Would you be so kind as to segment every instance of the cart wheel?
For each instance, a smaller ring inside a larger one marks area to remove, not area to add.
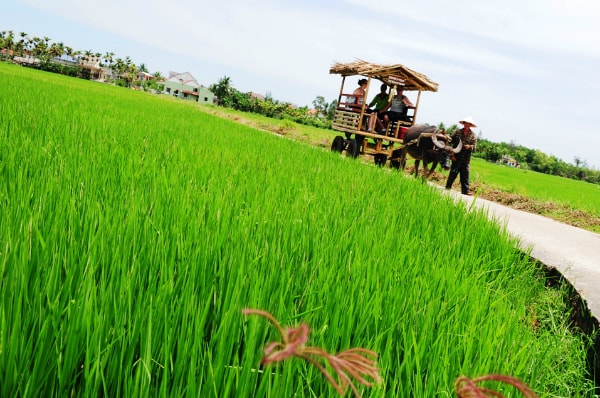
[[[385,154],[375,154],[374,157],[374,161],[376,165],[381,167],[384,166],[387,161],[387,155]]]
[[[345,145],[345,141],[343,137],[341,136],[336,136],[333,141],[331,146],[331,150],[335,152],[340,152],[340,154],[343,150]]]
[[[357,157],[359,153],[359,148],[356,139],[350,139],[348,142],[346,149],[347,156],[349,156],[353,158]]]

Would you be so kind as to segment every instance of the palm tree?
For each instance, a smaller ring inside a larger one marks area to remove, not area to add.
[[[106,63],[106,66],[110,69],[112,69],[114,55],[116,55],[112,52],[108,52],[104,54],[104,59]]]
[[[31,49],[33,53],[36,57],[44,59],[47,58],[48,50],[48,44],[46,40],[38,37],[34,37],[31,41]]]
[[[122,58],[117,58],[114,63],[113,63],[111,68],[114,74],[114,78],[119,79],[121,79],[123,74],[127,67],[125,63]]]
[[[48,38],[50,37],[44,36],[42,40],[43,40],[44,45],[46,49],[47,52],[48,50],[49,49],[51,45],[50,44],[50,40],[52,39]]]
[[[91,50],[86,50],[83,55],[82,59],[86,61],[90,61],[93,55],[93,51]]]
[[[51,58],[55,58],[60,57],[65,53],[65,49],[63,43],[53,43],[49,49],[48,54]]]
[[[125,72],[126,72],[126,79],[127,83],[130,88],[133,84],[137,76],[138,72],[138,67],[134,64],[133,63],[129,63]]]
[[[31,55],[32,52],[35,56],[37,51],[39,46],[43,48],[42,39],[36,36],[32,37],[34,38],[28,38],[27,42],[27,46],[26,48]]]
[[[72,57],[74,52],[74,50],[69,46],[64,46],[64,52],[67,56]]]
[[[231,85],[231,80],[228,76],[223,76],[216,85],[215,83],[209,87],[209,90],[215,94],[220,104],[226,103],[227,99],[231,96],[233,89]]]
[[[8,32],[1,32],[3,33],[3,37],[2,48],[3,48],[7,49],[9,54],[10,54],[11,49],[12,51],[15,45],[14,40],[14,35],[13,31],[9,30]]]
[[[7,45],[8,41],[8,35],[6,31],[2,31],[1,33],[0,31],[0,57],[4,57],[6,52],[6,55],[8,55],[9,50]]]
[[[18,41],[15,48],[18,54],[22,56],[24,53],[26,46],[26,41],[27,33],[23,32],[20,32],[21,39]]]

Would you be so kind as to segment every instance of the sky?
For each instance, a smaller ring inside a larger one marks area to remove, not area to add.
[[[119,58],[130,57],[135,64],[145,64],[151,73],[189,72],[205,87],[227,76],[236,90],[268,95],[277,100],[310,107],[318,95],[330,102],[339,96],[341,77],[328,71],[334,63],[361,60],[381,64],[402,64],[425,75],[439,84],[439,92],[424,92],[421,96],[417,122],[451,126],[469,114],[478,123],[476,133],[490,141],[512,143],[539,150],[572,164],[576,157],[592,168],[600,169],[600,0],[462,0],[451,2],[445,0],[413,1],[391,0],[231,0],[223,1],[191,0],[104,0],[100,3],[80,0],[1,0],[0,5],[0,30],[49,38],[78,50],[105,53],[112,52]],[[347,78],[348,90],[354,90],[357,78]],[[368,96],[373,97],[379,90],[373,85]],[[405,92],[414,102],[417,94]]]

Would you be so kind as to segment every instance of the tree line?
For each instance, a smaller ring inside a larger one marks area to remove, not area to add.
[[[492,162],[502,162],[503,158],[511,158],[515,160],[519,167],[528,169],[539,172],[588,182],[596,184],[600,184],[600,170],[596,170],[589,167],[586,161],[576,156],[573,163],[568,163],[552,155],[549,155],[537,149],[528,148],[513,142],[507,143],[503,142],[499,143],[495,143],[480,137],[478,140],[477,150],[473,155]]]
[[[230,77],[224,76],[216,83],[209,86],[209,90],[214,94],[217,99],[217,105],[230,108],[245,112],[251,112],[278,119],[287,120],[291,120],[298,123],[323,128],[331,128],[331,123],[335,106],[326,103],[323,97],[318,97],[320,108],[315,107],[311,109],[307,106],[297,106],[287,102],[283,102],[276,100],[268,93],[264,96],[253,93],[241,92],[233,87]]]
[[[12,30],[0,31],[0,60],[12,60],[16,57],[29,57],[36,58],[40,62],[30,63],[28,66],[47,71],[74,77],[89,78],[88,70],[81,65],[78,61],[86,61],[97,60],[100,66],[111,71],[110,75],[106,77],[108,83],[147,90],[152,89],[159,90],[160,86],[158,82],[163,79],[160,72],[155,72],[152,79],[146,81],[138,78],[139,72],[149,73],[147,67],[144,63],[136,65],[129,56],[123,58],[115,56],[113,52],[100,53],[89,50],[77,50],[61,42],[52,42],[49,37],[30,36],[24,32],[20,32],[17,36]],[[59,62],[59,58],[67,55],[67,61],[71,60],[74,62]]]

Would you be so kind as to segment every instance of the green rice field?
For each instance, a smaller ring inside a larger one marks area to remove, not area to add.
[[[530,170],[520,169],[494,164],[478,159],[473,159],[472,169],[473,179],[475,183],[482,181],[492,188],[496,188],[504,191],[526,196],[533,199],[561,204],[574,209],[582,210],[593,215],[600,216],[600,185],[536,172]]]
[[[541,173],[530,170],[514,168],[484,161],[479,158],[473,158],[471,172],[472,184],[479,196],[523,210],[535,213],[594,232],[600,232],[600,185]],[[322,148],[329,148],[336,132],[270,118],[260,115],[235,111],[227,108],[208,106],[199,109],[218,116],[229,118],[254,127],[288,137],[300,142],[306,142]],[[443,185],[447,177],[447,173],[438,167],[430,181]],[[362,162],[373,163],[373,156],[364,156]],[[410,173],[413,162],[409,161],[406,173]]]
[[[483,213],[471,211],[417,179],[352,160],[326,150],[261,131],[200,111],[197,104],[0,63],[0,397],[326,397],[339,395],[316,366],[300,358],[289,358],[277,364],[260,365],[264,347],[281,337],[267,319],[241,314],[246,307],[268,311],[286,328],[305,323],[311,328],[307,344],[333,353],[360,347],[376,352],[381,381],[370,387],[354,383],[363,397],[453,397],[457,377],[507,374],[523,381],[541,397],[594,397],[594,384],[586,369],[587,338],[569,331],[566,291],[546,288],[544,276],[500,226],[489,222]],[[507,397],[519,397],[514,387],[488,384]]]

